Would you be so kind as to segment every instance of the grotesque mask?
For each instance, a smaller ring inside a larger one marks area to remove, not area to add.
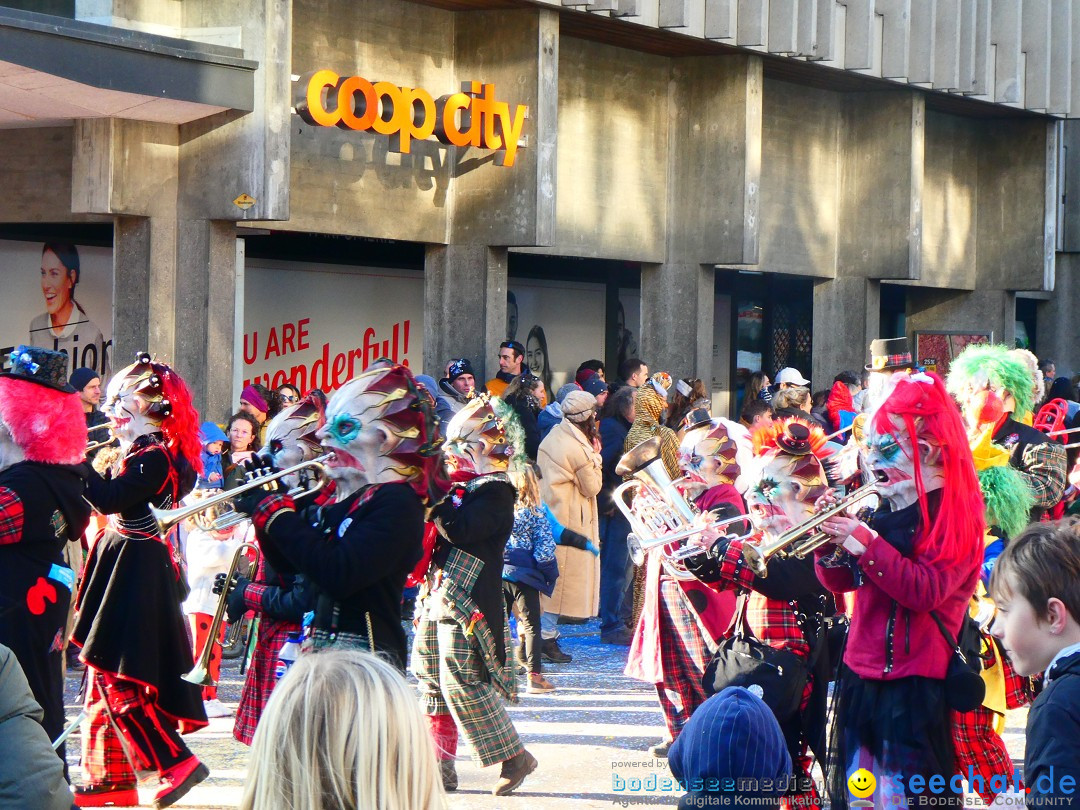
[[[464,480],[476,476],[506,471],[514,454],[514,447],[507,437],[503,421],[496,413],[492,400],[485,394],[481,394],[460,410],[445,427],[445,446],[446,460],[455,480]]]
[[[779,534],[803,522],[813,514],[815,501],[827,490],[826,474],[819,459],[813,454],[810,428],[798,421],[790,421],[777,424],[754,435],[755,456],[747,473],[750,484],[745,496],[752,520],[757,529],[769,534]]]
[[[423,497],[427,498],[431,464],[437,463],[439,442],[435,437],[434,418],[428,406],[430,398],[421,394],[409,370],[403,366],[382,359],[334,392],[327,404],[325,423],[316,433],[323,447],[335,455],[328,465],[337,486],[338,498],[345,499],[367,484],[407,481]]]
[[[323,453],[317,434],[325,422],[325,413],[320,400],[306,396],[301,401],[282,410],[267,424],[265,445],[258,454],[268,460],[278,469],[285,469],[315,458]],[[299,475],[294,473],[283,479],[289,489],[298,484]]]
[[[171,413],[171,404],[164,394],[164,375],[172,373],[167,366],[153,363],[149,354],[144,353],[139,355],[137,362],[119,371],[110,381],[107,387],[103,412],[112,422],[112,431],[123,447],[127,447],[140,437],[160,431],[163,420]]]
[[[896,418],[889,417],[892,429],[884,429],[877,419],[865,433],[867,465],[877,485],[877,491],[883,500],[887,501],[894,512],[916,503],[918,497],[916,475],[921,474],[924,491],[928,492],[942,488],[944,481],[940,449],[925,438],[918,438],[914,443],[906,425]]]
[[[751,460],[749,434],[742,426],[725,419],[717,418],[686,431],[679,448],[679,464],[691,488],[707,489],[723,484],[733,484],[741,491],[745,491],[744,469]]]

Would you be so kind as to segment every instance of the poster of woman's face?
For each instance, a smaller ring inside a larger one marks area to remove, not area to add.
[[[44,243],[0,240],[0,264],[5,294],[0,297],[0,356],[6,366],[8,356],[15,346],[26,344],[63,352],[70,356],[67,374],[80,367],[92,368],[107,380],[111,370],[112,322],[112,252],[110,248],[81,246],[59,240]]]

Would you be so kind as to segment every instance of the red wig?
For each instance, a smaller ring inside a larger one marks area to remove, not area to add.
[[[923,528],[917,551],[931,561],[944,567],[967,563],[981,557],[984,546],[985,510],[969,443],[960,412],[939,377],[931,372],[904,376],[873,417],[873,427],[879,433],[894,433],[898,422],[905,424],[912,445],[902,450],[913,459],[915,481]],[[921,438],[940,450],[943,478],[940,508],[931,521],[917,444]]]
[[[190,391],[180,376],[166,364],[154,362],[150,365],[161,381],[160,389],[163,397],[169,404],[169,413],[162,419],[161,428],[166,445],[174,456],[182,456],[197,473],[201,474],[203,470],[201,454],[200,424],[198,414],[193,405]]]
[[[10,377],[0,377],[0,418],[7,426],[15,442],[29,461],[52,464],[78,464],[84,460],[87,444],[87,434],[85,418],[78,394],[64,392],[39,384]]]

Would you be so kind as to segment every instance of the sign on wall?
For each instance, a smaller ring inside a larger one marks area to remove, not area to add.
[[[15,346],[25,344],[61,351],[69,355],[68,374],[75,368],[90,367],[107,379],[112,368],[112,249],[77,245],[57,240],[53,242],[0,241],[3,293],[0,297],[0,354],[4,367],[8,368],[8,356]]]
[[[952,360],[970,344],[985,344],[993,342],[993,332],[976,333],[970,332],[936,331],[915,331],[914,336],[916,347],[916,363],[944,378],[947,374]]]
[[[521,342],[526,347],[526,360],[530,369],[545,382],[550,397],[564,384],[572,380],[579,364],[588,359],[604,359],[605,287],[600,284],[524,279],[512,279],[508,296],[508,338]],[[487,367],[493,367],[495,351]]]
[[[309,263],[292,263],[250,260],[245,269],[243,357],[243,386],[255,381],[273,389],[287,382],[306,392],[314,387],[330,393],[383,356],[419,371],[422,363],[424,298],[423,275],[418,271],[347,267]]]

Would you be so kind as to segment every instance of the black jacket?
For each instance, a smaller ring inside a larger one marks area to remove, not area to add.
[[[341,502],[331,504],[315,514],[316,527],[295,512],[285,512],[274,519],[259,539],[269,564],[279,573],[303,573],[317,590],[314,626],[317,630],[348,632],[367,638],[369,618],[375,651],[389,654],[403,671],[406,657],[406,637],[401,625],[401,605],[405,580],[422,555],[424,520],[422,500],[408,483],[387,483],[364,489]]]
[[[598,499],[598,506],[601,514],[610,515],[615,514],[616,508],[611,498],[613,490],[623,482],[622,476],[616,474],[615,469],[623,454],[623,448],[627,434],[631,426],[620,414],[603,418],[600,422],[599,427],[601,442],[602,473],[603,483]]]
[[[502,586],[503,554],[514,523],[515,488],[504,480],[493,478],[460,496],[460,505],[454,506],[457,487],[432,510],[431,520],[438,518],[447,536],[440,538],[433,555],[433,564],[440,569],[445,565],[451,545],[481,560],[483,567],[475,583],[471,594],[477,606],[486,618],[494,636],[497,657],[501,661],[505,660],[502,625],[505,621],[505,606]]]
[[[1080,653],[1075,653],[1054,664],[1049,673],[1049,682],[1030,708],[1027,722],[1024,773],[1025,786],[1030,789],[1026,800],[1028,807],[1073,806],[1080,807]],[[1071,777],[1071,785],[1061,786],[1062,777]]]

